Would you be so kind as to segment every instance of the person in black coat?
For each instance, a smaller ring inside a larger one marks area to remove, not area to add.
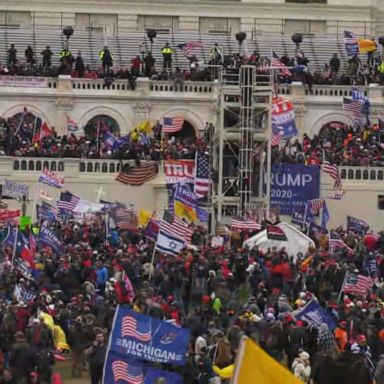
[[[105,341],[105,337],[103,333],[98,333],[96,336],[92,346],[85,350],[85,354],[89,357],[89,365],[91,380],[91,384],[100,384],[102,380],[103,372],[103,367],[106,356],[106,352],[107,348]]]
[[[19,384],[24,384],[28,383],[30,373],[33,371],[36,365],[36,359],[34,351],[31,345],[27,342],[26,338],[22,332],[16,332],[15,337],[16,342],[11,351],[9,365],[13,369],[15,381]]]

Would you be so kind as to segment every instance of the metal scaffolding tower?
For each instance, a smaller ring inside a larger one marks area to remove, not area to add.
[[[228,224],[233,217],[237,215],[243,216],[250,211],[269,215],[270,178],[271,170],[271,148],[270,144],[271,130],[271,116],[273,89],[272,73],[258,73],[254,66],[243,66],[239,69],[230,69],[222,73],[220,92],[220,97],[213,149],[213,167],[217,173],[217,183],[212,191],[213,216],[215,220],[214,226]]]

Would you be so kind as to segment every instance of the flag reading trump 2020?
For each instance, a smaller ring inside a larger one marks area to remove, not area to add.
[[[185,362],[190,333],[188,329],[180,328],[164,321],[158,320],[148,316],[137,313],[123,306],[117,306],[109,346],[110,350],[117,353],[133,357],[137,359],[158,363],[169,363],[182,366]]]
[[[319,198],[320,190],[320,168],[316,165],[307,166],[299,164],[280,164],[272,168],[270,197],[272,206],[279,208],[279,213],[291,215],[294,210],[303,206],[309,200]]]

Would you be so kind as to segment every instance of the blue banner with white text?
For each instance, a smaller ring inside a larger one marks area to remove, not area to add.
[[[368,231],[369,227],[369,226],[365,221],[351,216],[347,216],[347,231],[352,231],[359,234],[364,234]]]
[[[271,184],[271,191],[270,196],[271,202],[271,206],[279,209],[279,213],[290,215],[299,208],[304,207],[306,202],[313,199],[319,198],[320,194],[320,167],[317,165],[312,165],[308,166],[299,164],[280,164],[272,167]]]
[[[190,330],[177,327],[164,321],[158,320],[149,316],[143,315],[122,306],[117,306],[113,326],[110,338],[110,343],[109,348],[114,352],[139,359],[157,363],[168,363],[182,366],[185,362],[190,334]]]
[[[304,308],[299,311],[294,317],[298,320],[306,321],[308,324],[317,328],[320,328],[321,324],[326,323],[331,331],[336,328],[337,324],[337,320],[332,314],[328,312],[323,308],[320,305],[315,299],[311,299]]]

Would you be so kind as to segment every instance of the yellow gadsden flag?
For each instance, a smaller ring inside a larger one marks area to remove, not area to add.
[[[147,225],[152,216],[152,213],[146,210],[143,209],[139,211],[138,218],[138,222],[139,226],[144,227]]]
[[[253,341],[249,338],[243,338],[240,347],[235,365],[235,370],[230,384],[248,384],[252,383],[263,384],[302,384],[304,383],[294,376],[288,369],[284,367],[271,357]]]
[[[363,39],[359,39],[358,42],[359,49],[359,53],[366,53],[373,52],[377,50],[377,45],[375,41],[373,40]]]
[[[135,126],[132,130],[136,129],[139,132],[148,134],[152,132],[152,126],[150,121],[148,120],[146,120],[142,122]]]

